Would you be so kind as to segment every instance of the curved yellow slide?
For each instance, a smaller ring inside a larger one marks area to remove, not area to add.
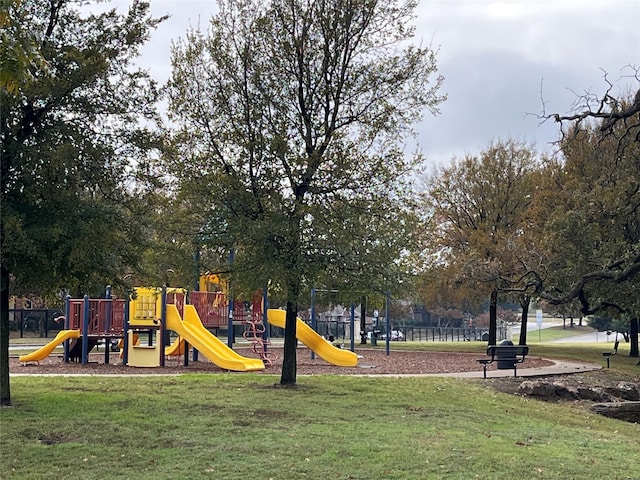
[[[178,337],[171,345],[165,348],[165,356],[180,356],[184,355],[185,347],[185,341],[183,337]]]
[[[298,317],[296,327],[296,337],[308,347],[326,361],[337,366],[352,367],[357,366],[358,360],[358,356],[353,352],[335,347],[328,342]],[[267,314],[267,319],[270,324],[281,328],[285,328],[286,311],[275,309],[268,309]]]
[[[265,369],[263,361],[259,359],[243,357],[222,342],[204,327],[194,306],[190,305],[184,305],[184,320],[182,320],[175,305],[167,305],[166,320],[166,328],[174,331],[185,340],[208,358],[211,362],[224,369],[234,371],[256,371]]]
[[[57,346],[66,340],[71,339],[76,339],[80,337],[80,330],[61,330],[54,339],[37,350],[29,354],[25,355],[19,357],[19,361],[24,363],[43,360],[45,358],[50,355]]]

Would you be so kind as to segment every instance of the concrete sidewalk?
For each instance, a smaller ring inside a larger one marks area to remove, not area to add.
[[[561,375],[601,370],[601,365],[583,362],[577,362],[562,360],[548,360],[554,362],[554,365],[544,367],[530,368],[517,368],[517,378],[544,376]],[[483,379],[483,371],[481,371],[429,374],[378,374],[362,375],[360,376],[379,377],[394,377],[398,378],[407,377],[440,377],[463,378],[474,378]],[[513,377],[513,369],[507,369],[503,370],[487,370],[487,379],[509,377]]]
[[[517,368],[517,377],[524,377],[547,376],[554,375],[561,375],[594,371],[600,370],[603,366],[591,363],[568,361],[567,360],[557,361],[554,360],[554,365],[544,367],[530,368]],[[504,370],[487,370],[487,379],[494,378],[509,377],[513,377],[513,369],[508,369]],[[483,378],[483,371],[477,372],[464,372],[440,375],[442,376],[466,378]]]

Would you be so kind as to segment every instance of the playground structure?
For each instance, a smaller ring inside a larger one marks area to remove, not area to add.
[[[21,356],[18,360],[23,363],[38,361],[51,354],[58,345],[70,339],[76,339],[80,338],[80,330],[61,330],[54,339],[39,349],[29,354]]]
[[[82,299],[67,298],[65,306],[64,327],[53,340],[34,352],[20,357],[20,362],[24,363],[42,361],[61,343],[64,348],[64,361],[76,360],[88,364],[88,353],[102,340],[105,345],[104,363],[109,363],[108,343],[117,341],[121,351],[121,357],[125,365],[140,366],[163,366],[165,356],[178,356],[185,355],[187,342],[183,336],[179,336],[177,341],[166,347],[161,355],[166,335],[164,312],[170,304],[183,311],[187,293],[181,289],[167,289],[163,304],[163,288],[139,288],[133,290],[132,298],[128,303],[123,299],[111,298],[109,287],[104,299],[91,299],[86,296]],[[226,301],[222,292],[192,292],[189,296],[197,315],[204,320],[199,322],[203,329],[218,329],[227,323]],[[146,332],[148,340],[143,343],[144,334]]]
[[[90,299],[87,295],[82,299],[66,299],[64,327],[53,340],[34,352],[19,358],[20,363],[37,362],[49,356],[59,344],[64,345],[64,362],[77,361],[88,364],[89,352],[102,340],[105,346],[104,363],[109,363],[109,345],[117,340],[123,365],[138,367],[163,367],[167,356],[183,356],[187,366],[191,346],[195,362],[199,353],[221,368],[233,371],[258,371],[273,363],[275,355],[267,350],[269,341],[265,334],[265,317],[274,326],[284,328],[284,312],[279,310],[264,311],[265,299],[260,295],[254,298],[252,304],[236,301],[236,311],[223,292],[189,292],[179,289],[137,287],[129,301],[111,298],[109,287],[105,299]],[[298,318],[298,339],[325,360],[336,365],[354,366],[358,363],[355,353],[335,348]],[[259,358],[244,357],[222,342],[211,331],[228,325],[230,345],[233,337],[233,325],[243,323],[248,326],[243,335],[252,345],[252,350]],[[178,338],[170,344],[170,331],[176,332]]]
[[[263,321],[259,319],[252,319],[248,321],[249,328],[243,333],[243,337],[248,341],[252,343],[252,350],[254,354],[258,355],[265,365],[269,366],[273,366],[273,361],[277,359],[277,356],[274,352],[268,351],[268,345],[270,345],[270,341],[265,334],[266,328]]]
[[[87,295],[82,299],[72,299],[68,297],[65,304],[64,326],[54,339],[39,349],[27,355],[19,357],[21,363],[36,362],[42,360],[52,353],[59,344],[63,345],[65,362],[82,359],[83,364],[88,363],[88,353],[102,340],[105,344],[105,363],[109,363],[109,350],[107,345],[113,339],[118,339],[122,337],[124,329],[125,305],[125,300],[111,298],[109,286],[104,299],[89,299]]]
[[[197,349],[211,361],[222,368],[233,371],[252,371],[263,370],[265,366],[262,360],[242,356],[227,346],[205,328],[202,323],[195,308],[191,305],[184,305],[184,317],[181,318],[175,305],[167,305],[166,314],[166,328],[174,331]]]

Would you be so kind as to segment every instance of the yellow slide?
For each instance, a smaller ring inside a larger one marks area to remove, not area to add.
[[[43,360],[45,358],[50,355],[57,346],[66,340],[71,339],[78,339],[80,336],[80,330],[61,330],[54,339],[37,350],[29,354],[25,355],[19,357],[19,361],[23,363]]]
[[[165,348],[165,356],[180,356],[184,355],[185,347],[185,341],[183,337],[178,337],[171,345]]]
[[[334,347],[298,317],[296,327],[296,337],[301,341],[309,348],[329,363],[340,366],[349,367],[357,366],[358,358],[354,352]],[[268,323],[281,328],[285,327],[286,312],[284,310],[268,309],[267,314]]]
[[[166,320],[166,328],[175,332],[215,364],[223,369],[235,371],[256,371],[265,369],[263,361],[259,359],[243,357],[223,343],[203,326],[194,305],[184,305],[184,322],[181,318],[175,305],[167,305]]]

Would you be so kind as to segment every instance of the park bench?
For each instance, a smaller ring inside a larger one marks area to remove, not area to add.
[[[606,358],[607,368],[610,368],[610,357],[616,355],[618,351],[619,343],[617,339],[614,344],[613,352],[603,352],[602,355]]]
[[[497,369],[508,369],[513,368],[514,372],[514,377],[517,377],[517,365],[523,362],[528,352],[528,345],[489,345],[487,349],[487,355],[491,358],[487,359],[478,359],[478,362],[483,365],[483,377],[487,379],[487,365],[497,361]]]

